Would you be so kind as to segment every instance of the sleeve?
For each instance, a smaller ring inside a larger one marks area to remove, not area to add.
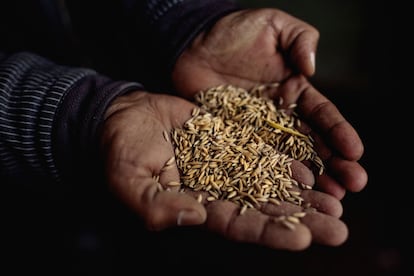
[[[35,176],[60,181],[75,172],[81,166],[90,162],[95,162],[97,157],[98,136],[104,113],[111,100],[115,97],[133,90],[142,90],[142,86],[138,83],[123,81],[114,81],[90,69],[69,67],[57,65],[42,57],[28,52],[22,52],[7,56],[0,54],[0,177],[4,179],[29,178]]]
[[[241,9],[241,6],[233,1],[225,0],[190,0],[186,1],[182,0],[147,0],[143,1],[139,1],[136,18],[137,29],[141,28],[145,28],[146,32],[144,35],[149,46],[148,52],[149,52],[147,64],[154,67],[157,72],[161,70],[164,81],[159,83],[167,83],[171,89],[170,77],[173,67],[177,59],[184,50],[198,34],[212,25],[220,18],[230,13]],[[139,43],[144,43],[140,39]]]

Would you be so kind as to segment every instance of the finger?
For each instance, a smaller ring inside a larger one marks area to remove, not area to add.
[[[335,246],[342,244],[347,238],[348,234],[348,230],[345,224],[338,219],[342,214],[342,205],[336,198],[320,192],[309,190],[303,192],[301,195],[305,200],[311,207],[298,206],[287,202],[281,202],[280,206],[273,204],[264,204],[261,209],[262,212],[269,215],[278,217],[283,216],[291,216],[295,217],[296,214],[305,214],[304,216],[300,216],[300,222],[306,225],[311,231],[313,241],[320,244]],[[316,209],[318,211],[311,211]],[[297,227],[298,223],[294,225]]]
[[[314,141],[314,146],[319,156],[323,161],[324,162],[330,158],[332,157],[332,150],[325,142],[322,137],[315,132],[311,132],[310,134],[312,137]]]
[[[330,176],[321,177],[317,178],[318,187],[322,190],[338,198],[342,198],[346,194],[344,189],[354,192],[359,192],[366,186],[368,179],[367,171],[358,163],[359,162],[346,160],[338,156],[335,156],[319,135],[313,133],[311,134],[314,139],[314,143],[315,149],[324,164],[326,168],[324,173]],[[319,169],[317,168],[313,170]]]
[[[326,134],[329,142],[345,158],[349,160],[359,160],[364,152],[362,141],[356,131],[342,115],[334,104],[316,90],[312,86],[308,86],[308,88],[303,91],[298,103],[301,112],[308,122],[312,122],[316,127]]]
[[[284,216],[291,215],[295,213],[306,212],[314,210],[331,216],[338,217],[342,215],[343,210],[342,205],[338,199],[332,196],[325,193],[320,192],[313,190],[303,190],[300,196],[303,198],[304,202],[302,205],[293,204],[285,201],[281,201],[279,205],[271,203],[267,203],[262,205],[260,210],[264,213],[270,216]]]
[[[343,116],[334,104],[318,91],[302,76],[293,76],[280,86],[277,92],[279,97],[283,98],[284,105],[297,104],[296,110],[300,115],[302,120],[306,122],[316,131],[320,132],[327,142],[342,156],[346,159],[355,161],[360,159],[364,150],[363,144],[357,132]]]
[[[314,74],[316,69],[315,56],[318,41],[319,37],[319,33],[314,29],[306,30],[298,34],[292,45],[291,49],[290,56],[293,62],[301,73],[308,77]]]
[[[266,96],[273,98],[279,103],[279,108],[283,108],[286,111],[292,111],[292,106],[305,116],[301,117],[301,123],[298,129],[301,133],[309,134],[313,137],[315,149],[321,159],[326,166],[325,175],[316,177],[317,188],[340,199],[345,195],[345,191],[344,187],[352,191],[359,191],[363,189],[367,182],[367,175],[364,169],[353,159],[359,159],[363,152],[363,145],[358,135],[349,123],[346,122],[334,105],[325,98],[317,91],[310,87],[310,84],[302,77],[296,76],[271,91]],[[332,106],[323,110],[315,111],[316,116],[307,110],[317,109],[318,101],[321,105]],[[306,121],[312,123],[318,128],[318,124],[322,132],[311,132],[312,130]],[[319,167],[315,167],[312,162],[302,162],[318,174]],[[314,94],[316,97],[310,96],[303,97],[303,93]],[[334,148],[329,147],[326,142],[332,141]],[[295,105],[296,101],[300,104],[296,107]],[[353,161],[346,161],[347,157]],[[326,141],[322,137],[327,137]],[[306,103],[313,101],[315,103]]]
[[[341,158],[336,157],[332,157],[328,162],[329,171],[335,172],[335,179],[339,179],[342,185],[348,190],[352,192],[358,192],[362,190],[366,185],[368,180],[368,176],[364,168],[357,162],[345,160]]]
[[[272,221],[267,215],[263,214],[256,210],[251,209],[240,215],[239,212],[240,208],[234,203],[222,201],[215,201],[207,206],[208,217],[206,225],[209,229],[235,241],[253,243],[258,244],[277,249],[296,250],[303,250],[309,246],[312,238],[309,230],[306,226],[298,224],[294,229],[288,228],[282,224]]]
[[[315,168],[314,164],[310,162],[309,166],[315,173],[316,177],[315,184],[315,188],[331,195],[341,200],[345,195],[347,189],[353,191],[362,190],[366,183],[367,176],[365,170],[357,162],[345,160],[337,156],[333,156],[330,148],[324,142],[320,136],[313,132],[311,135],[314,139],[314,143],[315,149],[326,168],[321,176],[318,172],[319,168]],[[332,160],[337,160],[333,162]]]
[[[305,187],[310,187],[314,186],[315,182],[315,178],[314,175],[310,169],[303,163],[299,161],[295,160],[293,160],[291,164],[292,176],[293,180],[294,179],[301,184],[305,185]]]
[[[324,193],[314,190],[304,190],[301,194],[301,196],[307,204],[314,208],[319,212],[338,218],[342,217],[343,211],[343,207],[340,201],[335,197],[329,194]]]
[[[338,246],[342,244],[347,240],[348,236],[348,229],[345,223],[338,219],[334,217],[317,212],[311,212],[301,219],[302,223],[309,227],[314,242],[319,244],[331,246]]]
[[[323,175],[316,177],[317,188],[320,189],[341,199],[345,194],[345,189],[354,192],[359,192],[367,185],[368,177],[366,170],[357,162],[346,160],[338,156],[333,155],[329,148],[323,142],[318,135],[313,135],[315,142],[315,148],[325,165],[326,169]]]
[[[333,196],[340,200],[343,199],[346,193],[346,189],[340,184],[339,185],[338,181],[325,173],[324,174],[317,176],[316,181],[315,189],[317,189]]]
[[[154,199],[148,208],[150,208],[151,212],[146,220],[150,229],[159,230],[178,225],[178,226],[189,225],[198,225],[205,222],[207,215],[204,206],[198,202],[195,198],[181,192],[167,191],[162,191],[155,194]]]
[[[305,22],[286,14],[284,16],[286,20],[282,21],[279,19],[283,16],[274,15],[274,25],[282,30],[281,35],[281,44],[282,50],[289,51],[289,57],[294,66],[303,74],[306,76],[312,76],[315,71],[315,55],[320,35],[317,29]]]
[[[130,181],[130,185],[126,185],[121,189],[122,193],[121,195],[126,203],[130,206],[142,216],[148,228],[152,230],[161,230],[172,226],[181,225],[195,225],[204,223],[206,218],[206,211],[203,205],[201,204],[193,197],[184,193],[166,190],[158,181],[156,177],[152,177],[145,177],[135,178]]]

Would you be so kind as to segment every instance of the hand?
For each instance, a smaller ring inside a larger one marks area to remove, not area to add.
[[[116,99],[107,110],[102,133],[101,146],[106,164],[107,178],[112,189],[119,195],[122,200],[142,217],[149,229],[158,230],[178,225],[201,225],[230,239],[242,242],[254,243],[278,249],[299,250],[306,248],[313,242],[333,246],[343,243],[347,237],[347,227],[339,218],[342,213],[342,206],[336,198],[318,191],[306,190],[301,193],[304,200],[316,208],[317,212],[309,212],[292,231],[274,220],[273,216],[286,215],[301,211],[301,207],[284,201],[280,206],[265,204],[258,210],[248,210],[242,215],[238,216],[239,207],[230,201],[198,202],[193,191],[179,192],[177,188],[166,189],[171,182],[180,182],[178,167],[173,166],[166,170],[162,170],[166,163],[174,154],[173,145],[164,138],[164,130],[168,133],[175,127],[180,127],[188,120],[195,105],[178,97],[136,91]],[[299,161],[292,162],[292,171],[295,179],[309,186],[314,184],[313,173]]]
[[[311,76],[314,72],[314,56],[319,36],[317,30],[308,24],[276,9],[258,9],[235,12],[222,18],[209,30],[199,35],[188,49],[184,51],[176,63],[173,73],[173,81],[179,94],[191,99],[196,92],[223,84],[230,84],[248,89],[258,85],[278,82],[283,84],[271,94],[276,101],[282,96],[285,105],[298,103],[297,110],[310,127],[314,128],[313,134],[318,140],[319,148],[328,166],[328,171],[317,179],[318,188],[340,199],[344,197],[346,190],[355,192],[363,189],[367,182],[367,173],[357,162],[364,152],[363,145],[356,131],[345,119],[334,104],[313,87],[305,78],[298,75]]]
[[[267,91],[269,97],[275,99],[282,98],[283,102],[279,107],[288,110],[290,105],[297,105],[295,109],[299,114],[299,118],[303,121],[301,128],[301,133],[310,134],[315,140],[315,144],[316,150],[326,166],[325,172],[321,175],[315,172],[316,178],[316,189],[320,190],[334,196],[339,199],[343,198],[347,190],[353,192],[359,192],[366,186],[368,177],[366,171],[358,162],[362,155],[364,150],[362,142],[354,128],[349,123],[341,114],[335,105],[313,87],[307,79],[302,76],[293,76],[276,88],[274,87]]]
[[[181,95],[191,99],[197,91],[227,83],[249,89],[259,84],[265,84],[284,81],[293,74],[301,73],[307,76],[313,75],[315,70],[315,54],[319,37],[318,31],[310,25],[282,11],[275,9],[255,9],[251,10],[244,10],[232,13],[222,18],[210,29],[198,35],[189,48],[185,50],[176,62],[172,77],[176,88]]]

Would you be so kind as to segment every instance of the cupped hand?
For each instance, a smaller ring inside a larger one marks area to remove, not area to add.
[[[249,89],[257,85],[283,81],[294,73],[299,73],[309,76],[313,75],[315,70],[315,54],[320,33],[312,26],[278,9],[249,9],[231,13],[215,23],[212,28],[199,34],[178,59],[173,70],[172,79],[177,91],[183,96],[191,98],[197,91],[227,83]]]
[[[282,11],[275,9],[250,9],[232,13],[222,18],[210,29],[200,34],[178,59],[172,75],[172,79],[178,93],[183,96],[190,99],[199,91],[224,84],[230,84],[244,88],[248,90],[261,84],[278,83],[283,84],[271,96],[278,102],[280,97],[284,98],[285,104],[297,104],[297,111],[301,114],[302,118],[313,130],[313,134],[318,140],[320,153],[328,164],[329,172],[317,177],[317,182],[320,189],[341,199],[347,190],[355,192],[363,189],[367,182],[367,174],[358,162],[364,151],[362,142],[357,132],[347,121],[333,103],[311,85],[306,78],[314,73],[314,55],[316,51],[319,35],[318,31],[312,26]]]
[[[364,152],[364,146],[358,134],[351,124],[346,120],[333,103],[322,94],[315,89],[306,78],[301,75],[297,75],[290,78],[279,86],[273,87],[264,93],[267,96],[280,103],[278,107],[288,111],[293,109],[298,113],[302,123],[300,131],[305,134],[309,134],[314,138],[316,150],[324,163],[326,170],[320,175],[316,172],[316,188],[322,191],[332,195],[341,200],[347,191],[358,192],[362,190],[367,185],[368,177],[366,170],[360,165],[359,161]],[[292,105],[296,108],[291,109]]]
[[[270,248],[294,251],[304,250],[313,244],[318,244],[328,246],[338,246],[343,244],[347,240],[348,234],[348,228],[340,219],[342,212],[342,206],[339,200],[334,197],[327,194],[313,190],[306,190],[301,192],[301,196],[305,201],[304,205],[309,204],[315,207],[307,208],[284,201],[279,205],[268,203],[262,204],[256,209],[250,208],[241,215],[239,206],[229,201],[214,201],[206,205],[208,214],[206,225],[208,229],[224,236],[231,240],[262,245]],[[295,218],[297,214],[305,214],[304,217],[299,218],[299,222],[295,222],[289,223],[289,219]],[[288,226],[283,223],[288,216]]]
[[[165,138],[173,128],[182,126],[191,116],[191,111],[195,106],[186,100],[171,96],[151,94],[143,91],[136,91],[115,99],[106,112],[101,142],[104,159],[106,163],[106,174],[110,185],[123,201],[141,216],[149,229],[157,230],[169,227],[178,223],[185,225],[202,224],[206,218],[206,209],[192,197],[182,193],[173,193],[165,190],[169,183],[178,182],[180,177],[177,167],[173,166],[168,170],[164,169],[168,160],[175,155],[171,141]]]
[[[228,201],[219,200],[211,202],[198,201],[198,196],[191,191],[182,192],[177,185],[180,181],[180,174],[176,165],[169,162],[174,155],[173,145],[167,135],[173,128],[182,127],[189,118],[195,105],[183,99],[172,96],[138,91],[120,97],[113,101],[106,114],[102,132],[101,146],[106,166],[107,178],[112,189],[119,195],[123,202],[137,212],[150,230],[159,230],[180,225],[200,225],[229,239],[241,242],[253,243],[277,249],[300,250],[307,248],[312,242],[332,246],[339,245],[345,241],[348,233],[346,225],[339,219],[342,213],[342,206],[337,199],[327,194],[312,190],[305,190],[301,194],[304,200],[314,207],[306,215],[293,229],[289,229],[278,221],[281,215],[288,215],[302,212],[304,207],[285,202],[280,205],[264,204],[256,210],[248,210],[240,216],[240,206]],[[292,162],[293,177],[307,186],[312,186],[315,180],[312,172],[302,162]]]

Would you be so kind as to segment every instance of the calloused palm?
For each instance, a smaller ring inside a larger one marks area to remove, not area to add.
[[[313,87],[306,77],[311,76],[314,72],[314,57],[319,37],[318,31],[310,25],[278,9],[249,9],[235,12],[225,16],[218,21],[208,30],[198,35],[193,42],[182,54],[177,60],[172,76],[173,82],[178,93],[182,96],[190,99],[199,91],[223,84],[230,84],[248,89],[261,84],[280,83],[271,93],[272,97],[279,102],[279,98],[283,98],[284,105],[297,104],[296,110],[300,115],[302,120],[312,128],[312,134],[318,143],[318,149],[326,164],[328,169],[325,173],[317,178],[317,187],[323,191],[331,194],[340,199],[345,195],[346,190],[355,192],[363,189],[367,182],[367,174],[365,170],[358,162],[364,151],[363,144],[357,132],[343,116],[334,104],[321,93]]]
[[[239,215],[240,209],[234,202],[218,200],[210,203],[198,201],[193,191],[180,192],[177,188],[166,189],[169,182],[180,182],[180,176],[177,166],[172,166],[163,170],[166,163],[174,154],[173,145],[163,135],[164,131],[170,132],[173,128],[183,126],[185,121],[191,117],[191,112],[195,105],[184,99],[173,96],[136,91],[116,99],[107,111],[102,131],[101,147],[106,166],[107,178],[111,187],[123,201],[141,216],[149,229],[159,230],[178,225],[200,225],[231,240],[262,245],[272,248],[291,250],[303,250],[313,243],[335,246],[342,244],[347,239],[348,231],[346,226],[339,218],[342,213],[342,206],[338,199],[327,194],[312,190],[306,190],[300,195],[317,210],[307,214],[293,231],[274,221],[274,217],[302,211],[302,207],[284,201],[280,206],[264,203],[259,210],[247,210],[243,215]],[[297,161],[292,164],[293,176],[306,185],[314,185],[313,173],[303,164]]]

